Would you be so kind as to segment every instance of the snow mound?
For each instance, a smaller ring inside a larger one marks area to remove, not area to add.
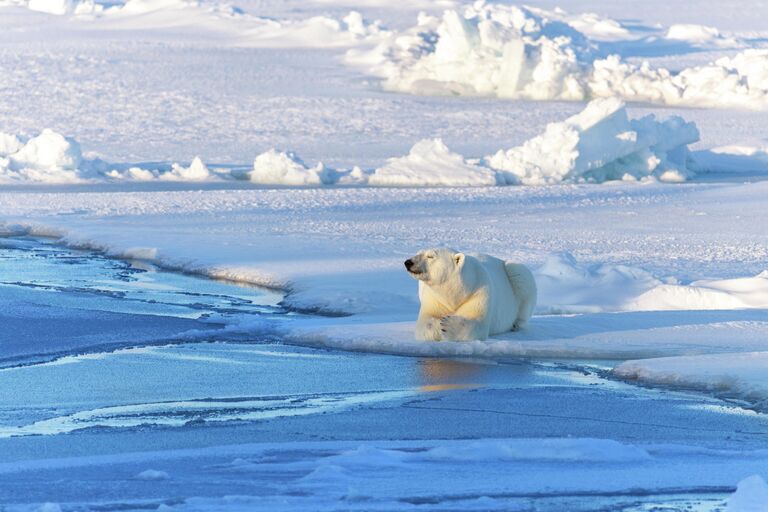
[[[610,98],[591,101],[582,112],[562,122],[548,124],[543,134],[527,141],[522,146],[499,152],[484,159],[488,166],[500,171],[505,182],[511,184],[541,185],[569,181],[600,182],[619,179],[635,180],[653,176],[663,181],[680,182],[690,177],[687,145],[700,139],[695,125],[675,116],[659,123],[652,114],[638,120],[629,120],[624,105],[620,100]]]
[[[491,186],[496,184],[496,175],[492,170],[469,163],[464,157],[449,150],[441,139],[427,139],[419,142],[414,145],[407,156],[390,159],[386,165],[375,170],[368,180],[369,184],[375,186]]]
[[[722,396],[737,397],[751,402],[762,408],[768,407],[768,374],[765,370],[768,365],[768,352],[744,352],[740,353],[708,354],[704,355],[667,357],[627,361],[614,368],[613,373],[621,378],[652,384],[683,388],[689,388],[716,393]]]
[[[755,308],[760,309],[768,309],[768,271],[764,271],[756,276],[750,277],[720,280],[704,280],[696,281],[688,285],[668,284],[661,284],[636,298],[628,305],[628,309],[643,310],[726,310]]]
[[[734,39],[723,36],[715,27],[693,24],[674,24],[669,27],[666,36],[667,39],[679,41],[684,41],[696,46],[703,45],[710,45],[722,47],[734,47],[740,44]]]
[[[168,473],[164,471],[156,470],[152,469],[148,469],[137,474],[134,479],[138,480],[151,481],[159,481],[171,479]]]
[[[129,181],[151,181],[155,180],[187,182],[197,182],[217,180],[219,176],[211,172],[199,157],[195,157],[188,168],[174,162],[169,170],[147,169],[139,167],[130,167],[124,170],[113,169],[103,174],[107,177],[114,180]]]
[[[572,27],[589,38],[604,41],[624,40],[631,37],[630,31],[619,22],[609,18],[605,18],[593,13],[586,13],[575,16],[568,16],[566,12],[559,10],[565,16],[564,20]],[[559,12],[556,9],[555,13]]]
[[[207,167],[199,157],[195,157],[189,167],[184,167],[176,163],[173,164],[170,172],[165,174],[161,175],[162,179],[189,181],[203,181],[211,179],[213,176]]]
[[[578,263],[573,256],[567,253],[551,254],[540,267],[534,270],[539,293],[539,313],[581,313],[623,310],[626,302],[661,284],[659,280],[643,269],[621,265],[598,264],[590,266]]]
[[[621,39],[627,36],[620,23],[593,16],[571,17],[562,11],[551,12],[514,6],[476,2],[462,11],[447,10],[441,18],[419,15],[417,25],[405,31],[388,35],[376,48],[367,51],[351,50],[346,54],[348,62],[368,69],[371,74],[381,77],[384,89],[423,95],[477,95],[540,100],[583,100],[595,97],[619,97],[628,101],[674,105],[768,109],[768,50],[748,49],[732,57],[725,57],[706,65],[686,68],[678,72],[652,67],[646,62],[639,65],[626,62],[616,55],[596,59],[597,43],[576,29],[581,29],[597,39]],[[669,29],[668,38],[718,47],[739,46],[736,42],[707,27],[675,24]]]
[[[0,134],[0,182],[10,183],[19,182],[70,183],[83,181],[86,175],[80,168],[83,161],[80,145],[75,141],[49,129],[44,129],[39,135],[24,141],[17,136],[8,134]]]
[[[334,182],[329,172],[320,162],[315,167],[309,168],[296,154],[289,152],[279,152],[272,149],[257,156],[254,161],[252,170],[248,175],[250,182],[268,185],[277,185],[300,186],[328,184]]]
[[[760,475],[753,475],[742,480],[738,483],[736,492],[728,498],[726,512],[768,512],[768,485]]]

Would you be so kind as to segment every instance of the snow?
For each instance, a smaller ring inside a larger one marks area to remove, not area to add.
[[[711,148],[707,150],[701,150],[692,155],[692,165],[698,172],[741,173],[757,173],[762,174],[768,172],[768,147],[743,144],[738,144]]]
[[[688,42],[697,45],[713,45],[724,47],[731,47],[738,46],[739,43],[733,39],[722,36],[717,28],[694,24],[674,24],[669,27],[666,35],[667,39]]]
[[[252,170],[248,175],[251,182],[260,184],[300,186],[305,185],[318,185],[328,181],[324,167],[321,162],[312,168],[308,168],[300,158],[293,153],[279,152],[275,150],[271,150],[257,156],[254,161]]]
[[[420,141],[413,146],[407,156],[403,157],[390,159],[386,165],[374,171],[368,180],[368,184],[375,186],[491,186],[497,183],[496,176],[493,171],[470,163],[462,156],[449,150],[442,140],[438,139]]]
[[[212,176],[206,165],[202,161],[199,157],[195,157],[189,167],[184,167],[178,164],[174,164],[170,172],[161,176],[161,178],[188,181],[201,181],[210,179]]]
[[[37,136],[29,139],[22,143],[18,136],[7,134],[0,134],[0,182],[28,181],[53,183],[82,181],[84,176],[80,169],[82,158],[80,146],[75,140],[66,137],[49,129],[45,129]]]
[[[472,461],[476,462],[489,461],[519,460],[570,461],[597,462],[641,462],[650,460],[651,456],[648,452],[635,446],[626,445],[612,440],[596,439],[521,439],[517,440],[485,440],[470,442],[458,447],[439,447],[407,457],[413,460],[434,461]],[[369,453],[360,454],[367,458]]]
[[[698,141],[699,135],[696,125],[676,116],[659,123],[652,114],[637,120],[628,120],[625,104],[615,98],[590,101],[582,112],[562,122],[549,124],[543,133],[519,146],[481,159],[465,157],[450,150],[441,139],[425,139],[414,144],[407,156],[390,158],[384,166],[366,172],[356,165],[348,170],[335,170],[318,163],[311,168],[295,153],[272,149],[258,155],[254,160],[252,170],[244,174],[251,183],[262,185],[297,186],[344,185],[394,186],[491,186],[507,184],[542,185],[568,181],[586,181],[599,183],[611,180],[632,180],[656,178],[662,181],[681,182],[692,176],[687,145]],[[1,140],[7,154],[6,179],[15,181],[76,182],[87,176],[92,180],[105,177],[116,180],[150,181],[154,179],[193,182],[214,180],[219,178],[242,179],[244,173],[225,171],[213,174],[199,157],[195,157],[188,168],[174,162],[169,170],[133,166],[120,170],[105,161],[83,159],[78,142],[47,129],[40,136],[30,140],[22,147],[17,136],[4,133]]]
[[[36,512],[60,512],[63,510],[59,504],[50,502],[47,502],[40,505],[36,510]]]
[[[756,276],[721,280],[706,280],[696,281],[684,286],[676,284],[665,284],[657,286],[633,300],[631,307],[641,310],[651,308],[657,310],[727,310],[753,308],[768,309],[768,271],[764,271]]]
[[[139,26],[151,30],[162,30],[178,27],[191,27],[223,37],[233,46],[262,47],[279,46],[298,47],[313,46],[342,47],[354,45],[371,40],[378,40],[384,33],[378,23],[365,20],[359,12],[351,11],[342,17],[315,16],[297,20],[252,15],[226,3],[206,0],[127,0],[123,2],[97,3],[93,0],[20,0],[14,4],[25,6],[31,10],[51,15],[70,16],[75,23],[89,23],[89,29],[106,30],[129,30]]]
[[[694,388],[716,393],[723,396],[740,398],[764,407],[768,400],[768,377],[765,370],[768,359],[768,352],[744,352],[744,353],[690,356],[638,360],[625,362],[614,368],[614,373],[622,378],[675,387]]]
[[[738,484],[736,492],[729,498],[725,512],[763,512],[768,511],[768,485],[760,475],[753,475],[740,481]]]
[[[154,481],[168,480],[170,477],[168,472],[151,469],[147,469],[137,474],[134,478],[139,480]]]

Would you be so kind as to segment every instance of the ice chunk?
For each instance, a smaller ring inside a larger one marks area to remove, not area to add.
[[[698,140],[698,131],[693,123],[687,123],[677,116],[660,123],[652,116],[629,121],[623,102],[614,98],[591,101],[582,112],[562,122],[549,124],[543,133],[520,146],[488,156],[483,160],[489,167],[501,171],[501,176],[506,183],[520,183],[530,185],[550,184],[565,181],[584,181],[599,182],[631,178],[638,179],[654,176],[666,181],[680,181],[689,176],[686,145]]]
[[[162,179],[170,180],[193,181],[203,181],[211,179],[213,176],[199,157],[195,157],[189,167],[184,167],[176,163],[173,164],[170,172],[158,176]]]
[[[253,165],[253,169],[248,175],[251,182],[260,184],[301,186],[306,185],[319,185],[333,181],[329,171],[320,162],[314,168],[308,168],[305,164],[295,153],[287,152],[280,152],[272,149],[257,156]]]
[[[624,100],[674,105],[768,109],[768,49],[750,49],[705,65],[685,68],[678,72],[652,67],[646,62],[638,65],[626,62],[618,54],[596,59],[596,45],[574,26],[598,39],[622,39],[629,35],[620,23],[592,15],[570,16],[563,12],[477,2],[463,12],[448,9],[440,19],[427,16],[420,17],[416,26],[399,33],[394,33],[369,52],[351,51],[346,55],[349,63],[366,67],[370,73],[381,77],[385,89],[424,95],[487,95],[505,98],[580,100],[597,97],[618,97]],[[720,47],[740,46],[736,40],[721,36],[716,29],[698,25],[672,25],[666,38],[686,41],[692,44]]]
[[[2,145],[0,156],[0,181],[29,181],[55,183],[81,181],[84,177],[80,167],[83,160],[79,144],[75,141],[49,129],[44,129],[39,136],[29,139],[23,146],[17,137],[4,135],[0,141]],[[3,158],[3,153],[18,147],[16,152],[6,154]]]

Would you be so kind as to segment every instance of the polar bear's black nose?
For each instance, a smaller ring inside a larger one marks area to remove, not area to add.
[[[408,260],[405,260],[404,264],[407,270],[410,270],[414,264],[414,262],[410,259],[406,259]]]

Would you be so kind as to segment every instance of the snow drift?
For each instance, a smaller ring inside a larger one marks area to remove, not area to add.
[[[401,33],[393,33],[371,51],[350,50],[346,57],[350,64],[365,67],[371,74],[381,77],[384,89],[423,95],[477,95],[539,100],[582,100],[594,97],[616,96],[629,101],[674,105],[768,109],[768,50],[748,49],[732,57],[725,57],[706,65],[686,68],[678,72],[652,67],[646,62],[637,65],[625,61],[617,54],[598,59],[597,43],[580,32],[579,28],[599,37],[603,31],[610,37],[623,37],[620,23],[582,17],[571,21],[562,12],[477,2],[462,11],[448,9],[441,18],[419,15],[417,25]],[[688,25],[673,25],[666,38],[698,44],[706,42],[716,47],[735,46],[736,42],[723,37],[713,28]]]
[[[469,162],[462,156],[449,150],[441,139],[425,139],[414,145],[407,156],[390,159],[386,165],[375,170],[368,180],[368,185],[381,186],[488,186],[497,184],[495,173],[491,170]]]

